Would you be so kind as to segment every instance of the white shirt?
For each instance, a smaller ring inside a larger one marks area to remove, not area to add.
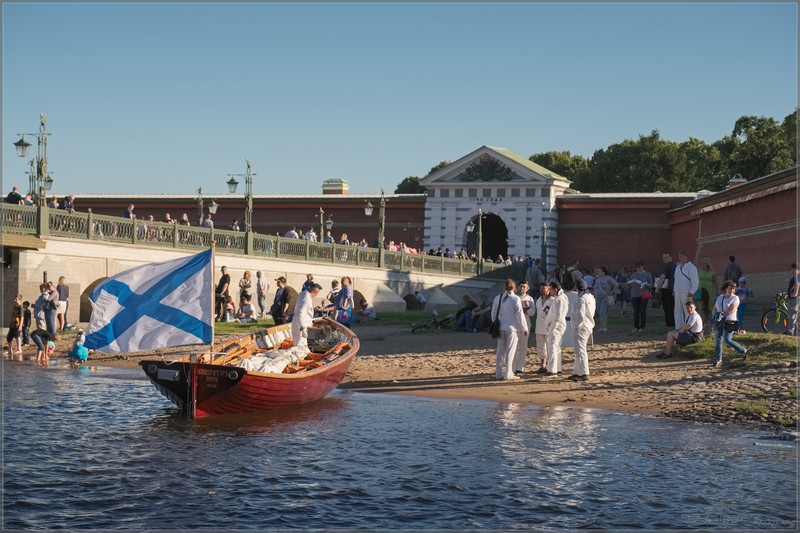
[[[537,317],[535,331],[535,335],[546,335],[547,331],[546,326],[546,318],[549,313],[550,307],[552,304],[552,298],[548,296],[549,297],[540,297],[536,302],[535,308]]]
[[[515,331],[527,332],[528,328],[527,319],[524,314],[519,296],[503,292],[494,299],[492,310],[492,321],[496,317],[500,322],[500,330]]]
[[[738,296],[734,294],[729,297],[727,297],[723,294],[718,296],[714,307],[714,311],[723,313],[726,320],[737,320],[737,309],[740,302]]]
[[[566,328],[566,319],[569,309],[569,300],[562,288],[551,303],[549,311],[547,315],[546,324],[547,333],[552,333],[557,327]]]
[[[519,296],[521,303],[523,307],[523,314],[525,317],[527,325],[527,329],[530,330],[531,326],[531,322],[530,317],[535,315],[536,311],[536,307],[535,300],[529,294],[525,294],[525,296]],[[524,308],[526,301],[529,306],[527,310]]]
[[[596,301],[594,296],[588,292],[584,292],[580,294],[576,308],[573,312],[571,320],[573,327],[576,331],[591,332],[595,324],[594,317],[596,309]]]
[[[690,325],[689,332],[692,333],[698,333],[702,332],[703,328],[703,324],[702,319],[696,310],[688,316],[685,323]],[[735,318],[735,311],[734,313],[734,320]]]
[[[295,346],[300,346],[304,340],[307,345],[307,341],[303,336],[303,332],[312,324],[314,311],[313,299],[308,291],[301,291],[298,298],[294,311],[294,315],[292,320],[291,327],[292,338]]]
[[[682,291],[692,295],[696,292],[699,285],[699,278],[697,269],[691,262],[683,263],[678,262],[676,265],[674,276],[674,281],[673,290],[677,292]]]
[[[269,284],[264,276],[257,278],[257,294],[262,296],[266,296],[269,288]]]

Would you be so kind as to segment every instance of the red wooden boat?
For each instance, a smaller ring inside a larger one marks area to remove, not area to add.
[[[315,401],[328,395],[344,378],[360,346],[358,337],[348,328],[328,318],[317,318],[309,329],[308,345],[310,351],[305,358],[287,366],[283,371],[265,372],[247,369],[254,361],[274,356],[290,346],[290,323],[265,329],[238,339],[217,345],[209,352],[184,357],[174,361],[159,359],[143,360],[139,363],[147,376],[160,392],[191,417],[200,417],[217,414],[244,413],[283,408]]]

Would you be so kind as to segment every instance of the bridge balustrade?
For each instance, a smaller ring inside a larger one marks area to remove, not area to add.
[[[322,243],[289,238],[209,228],[185,226],[153,221],[134,220],[88,212],[69,213],[63,210],[43,207],[2,204],[2,232],[7,233],[34,235],[42,237],[53,236],[77,239],[192,250],[208,249],[214,240],[218,249],[231,253],[323,263],[365,266],[411,272],[434,272],[461,277],[475,276],[476,266],[475,262],[421,254],[411,254],[367,247]],[[507,267],[491,263],[483,263],[482,274],[491,273],[490,278],[503,274],[497,270]]]

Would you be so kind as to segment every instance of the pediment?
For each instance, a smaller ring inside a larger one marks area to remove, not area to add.
[[[420,184],[427,187],[443,184],[496,183],[525,183],[545,185],[551,184],[555,181],[560,181],[566,184],[571,183],[567,179],[507,149],[484,146],[426,176],[420,180]]]

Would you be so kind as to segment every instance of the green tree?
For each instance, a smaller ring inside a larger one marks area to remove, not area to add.
[[[401,181],[396,188],[394,192],[396,194],[420,194],[426,192],[426,188],[419,183],[420,178],[413,176],[408,176]]]
[[[548,152],[534,154],[529,157],[529,160],[571,180],[580,172],[586,171],[589,166],[589,160],[579,155],[572,155],[570,151],[552,151]]]
[[[428,173],[429,174],[431,174],[440,169],[445,167],[451,163],[450,161],[442,161],[433,167],[432,167]]]
[[[785,120],[790,124],[783,126],[771,117],[742,116],[735,123],[731,137],[728,143],[730,150],[726,163],[727,168],[731,175],[739,174],[747,180],[755,179],[794,166],[796,162],[796,144],[790,145],[792,138],[788,131],[791,127],[791,119]]]

